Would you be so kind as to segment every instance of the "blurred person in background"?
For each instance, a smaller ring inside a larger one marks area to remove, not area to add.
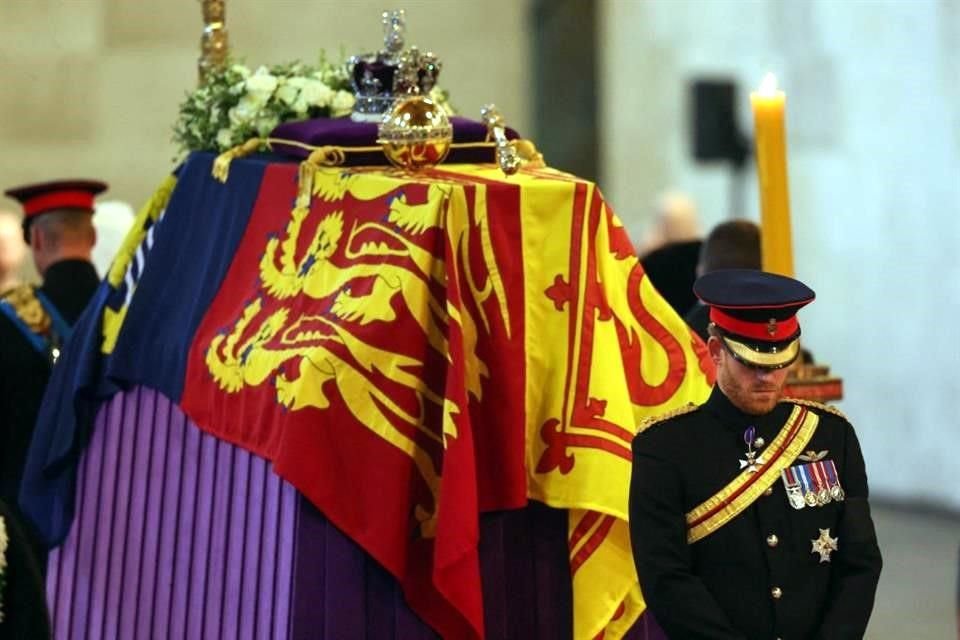
[[[101,278],[105,277],[117,253],[132,225],[135,218],[135,213],[132,207],[124,201],[100,201],[95,204],[95,213],[93,220],[97,236],[97,241],[93,251],[92,258],[96,269]]]
[[[21,280],[21,270],[27,254],[27,246],[24,241],[20,219],[18,215],[10,211],[0,210],[0,295],[20,284]]]
[[[655,221],[647,231],[637,248],[643,269],[650,281],[671,307],[681,316],[696,303],[696,299],[691,288],[696,277],[696,268],[701,246],[701,232],[696,206],[690,198],[677,192],[668,192],[657,199]]]
[[[718,224],[709,232],[700,249],[696,270],[696,277],[718,270],[735,268],[761,270],[761,247],[759,226],[748,220],[730,220]],[[684,321],[706,342],[709,337],[707,329],[709,322],[709,307],[698,300],[684,315]]]
[[[672,243],[696,241],[701,239],[702,231],[696,204],[688,195],[675,191],[668,191],[658,197],[655,204],[655,216],[652,223],[643,234],[636,248],[638,255],[642,258],[654,250]]]
[[[0,455],[0,497],[11,510],[18,513],[17,502],[26,457],[32,437],[42,397],[53,367],[76,322],[100,282],[91,259],[97,235],[92,222],[95,196],[107,189],[103,182],[85,180],[64,180],[23,186],[7,190],[6,195],[20,202],[24,210],[22,231],[43,281],[39,287],[23,283],[0,296]],[[42,572],[45,568],[45,552],[28,523],[24,522],[27,537],[31,539]]]

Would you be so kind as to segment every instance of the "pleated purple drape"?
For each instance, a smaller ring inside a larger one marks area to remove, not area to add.
[[[139,388],[117,395],[102,407],[78,473],[76,517],[64,545],[51,553],[48,566],[47,593],[56,639],[82,640],[161,638],[228,640],[347,639],[434,640],[438,636],[407,607],[397,581],[270,469],[269,462],[204,433],[164,396],[149,389]],[[480,556],[487,639],[571,638],[571,595],[565,512],[533,503],[521,510],[484,514],[481,519]],[[630,640],[658,640],[666,637],[646,615],[629,634]]]

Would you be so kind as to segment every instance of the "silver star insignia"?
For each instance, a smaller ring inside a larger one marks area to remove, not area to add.
[[[831,538],[829,529],[819,529],[820,535],[818,539],[812,540],[812,553],[818,553],[820,556],[820,563],[826,562],[830,562],[830,555],[833,551],[837,551],[839,538]]]

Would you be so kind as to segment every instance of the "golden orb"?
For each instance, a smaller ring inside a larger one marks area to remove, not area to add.
[[[441,107],[426,97],[416,95],[400,100],[385,116],[378,129],[378,139],[388,160],[394,165],[401,168],[411,170],[439,164],[444,160],[450,149],[452,141],[452,127],[446,114]]]

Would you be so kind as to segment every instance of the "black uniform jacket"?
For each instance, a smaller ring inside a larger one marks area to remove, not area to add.
[[[43,394],[51,373],[49,357],[37,352],[16,326],[4,315],[0,314],[0,497],[10,508],[15,510],[23,468]],[[100,282],[91,262],[79,260],[63,260],[48,267],[43,284],[40,288],[69,324],[74,325]]]
[[[0,600],[3,611],[3,620],[0,624],[0,639],[21,640],[43,640],[51,637],[50,626],[43,581],[29,543],[14,512],[0,499],[0,513],[8,538],[8,543],[5,555],[6,565],[2,587],[0,591]]]
[[[635,437],[629,507],[632,548],[638,576],[648,606],[671,639],[862,639],[872,608],[882,563],[868,504],[868,489],[863,457],[850,422],[822,407],[807,407],[819,416],[819,423],[805,451],[827,452],[825,459],[834,461],[846,499],[797,510],[789,505],[783,481],[778,479],[770,491],[717,531],[688,545],[685,514],[722,489],[741,472],[740,460],[745,458],[744,431],[752,425],[766,444],[773,440],[795,406],[785,401],[764,417],[742,414],[716,386],[706,405],[655,424]],[[822,528],[839,541],[828,563],[811,549]]]

